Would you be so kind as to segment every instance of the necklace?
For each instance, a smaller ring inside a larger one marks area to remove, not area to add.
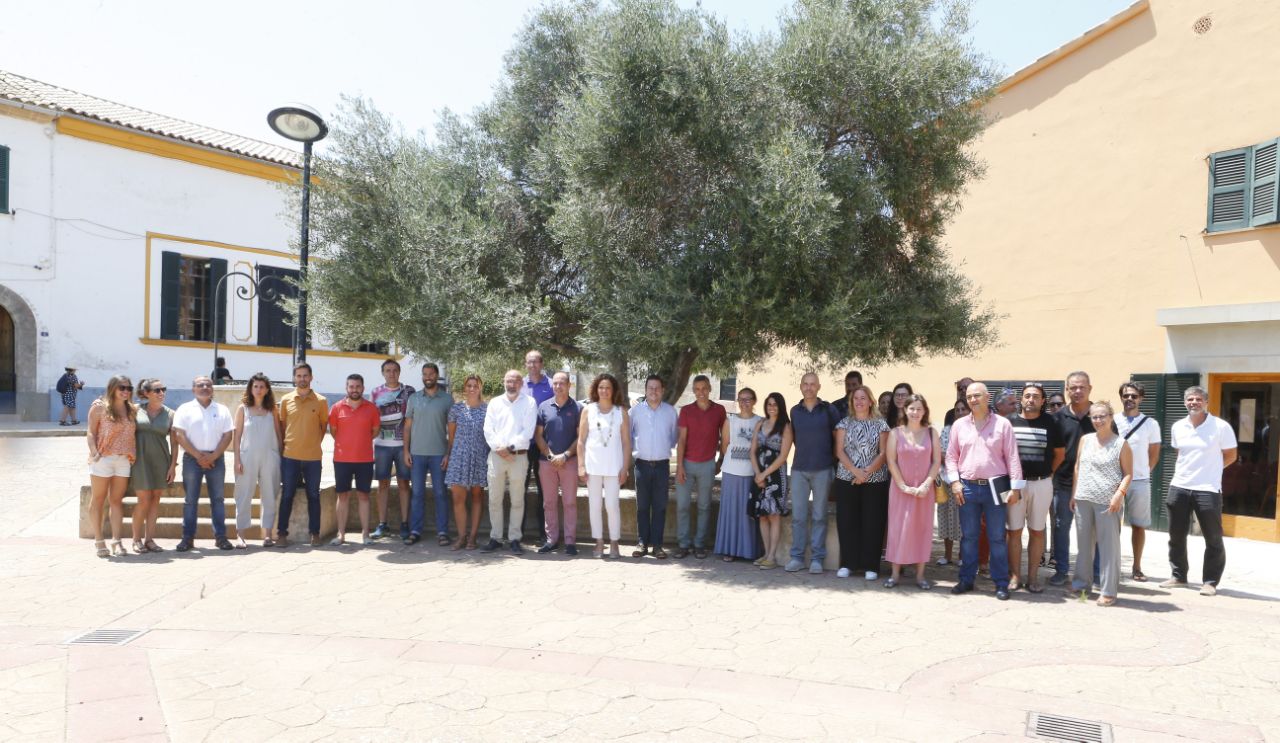
[[[608,447],[611,442],[614,432],[612,424],[614,413],[612,408],[608,414],[610,425],[606,428],[601,425],[601,418],[604,414],[600,412],[597,405],[597,413],[594,417],[595,426],[604,447]]]

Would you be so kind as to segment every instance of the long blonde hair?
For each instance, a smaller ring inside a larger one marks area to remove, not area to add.
[[[124,375],[115,375],[109,379],[105,392],[99,399],[106,407],[106,415],[114,422],[132,419],[136,414],[136,408],[132,401],[132,395],[124,401],[125,413],[124,419],[118,416],[115,407],[115,393],[121,385],[132,385],[130,378]]]

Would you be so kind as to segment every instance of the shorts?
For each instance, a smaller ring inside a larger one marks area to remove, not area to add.
[[[130,477],[131,469],[131,464],[128,457],[124,455],[108,455],[101,457],[90,464],[90,474],[99,477]]]
[[[1151,487],[1150,480],[1135,480],[1131,483],[1125,498],[1124,523],[1132,527],[1147,528],[1152,525],[1151,498]]]
[[[1053,502],[1053,488],[1052,478],[1027,481],[1018,502],[1007,507],[1006,528],[1010,530],[1018,530],[1027,525],[1033,531],[1042,531],[1046,529],[1048,513]]]
[[[351,463],[334,461],[335,492],[339,494],[346,494],[352,490],[352,483],[354,479],[354,488],[357,492],[369,494],[373,477],[374,463],[370,462]]]
[[[403,444],[395,446],[374,445],[375,461],[375,475],[376,479],[384,481],[391,478],[393,469],[399,479],[406,480],[410,479],[410,473],[405,471],[409,469],[404,462],[404,447]]]

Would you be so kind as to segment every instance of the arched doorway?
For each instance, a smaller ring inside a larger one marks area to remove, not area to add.
[[[33,312],[21,295],[4,285],[0,285],[0,415],[17,413],[27,420],[48,420],[48,402],[46,390],[37,391],[37,327]]]
[[[15,331],[13,319],[7,309],[0,307],[0,414],[12,414],[16,412],[16,395],[17,389]]]

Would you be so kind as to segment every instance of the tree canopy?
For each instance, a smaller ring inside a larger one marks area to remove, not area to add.
[[[318,166],[312,229],[320,257],[310,276],[318,322],[341,343],[391,338],[408,351],[449,362],[519,354],[537,346],[570,358],[662,374],[676,397],[695,369],[727,370],[787,349],[817,368],[916,360],[921,353],[958,353],[990,331],[993,319],[949,257],[941,236],[967,181],[981,172],[969,148],[985,124],[981,106],[995,79],[989,63],[967,45],[965,6],[928,0],[797,0],[772,34],[738,35],[701,8],[684,9],[667,0],[549,4],[531,14],[506,57],[503,77],[490,102],[467,117],[444,114],[434,138],[408,134],[364,99],[347,99]]]

